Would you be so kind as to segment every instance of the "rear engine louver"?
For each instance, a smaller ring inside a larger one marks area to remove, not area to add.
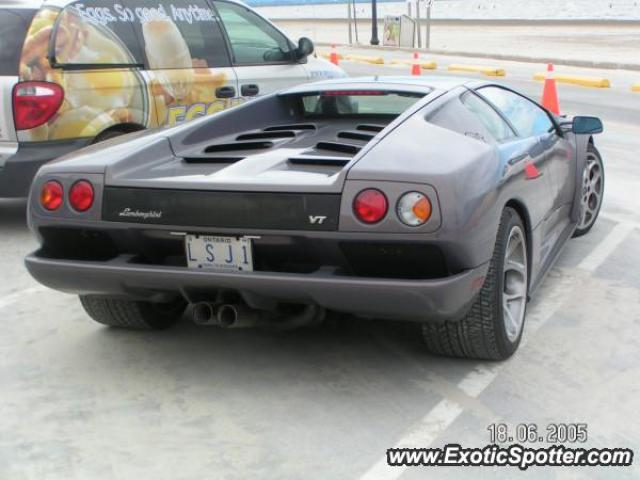
[[[264,128],[263,131],[268,132],[287,130],[316,130],[316,126],[312,124],[293,124],[289,125],[272,126]]]
[[[260,142],[245,142],[237,143],[217,144],[211,145],[205,148],[204,153],[215,153],[230,152],[252,150],[256,150],[267,149],[273,147],[274,143],[270,141],[264,141]]]
[[[236,136],[236,141],[259,140],[279,139],[294,138],[296,135],[295,131],[288,130],[283,130],[281,131],[261,132],[251,133],[247,133]]]
[[[354,140],[366,141],[367,142],[374,138],[375,134],[355,131],[345,131],[338,133],[337,137],[342,138]]]
[[[382,125],[365,124],[361,124],[356,127],[356,130],[374,132],[379,132],[381,131],[386,127]]]
[[[304,156],[302,155],[297,157],[289,158],[289,162],[294,165],[324,166],[336,166],[341,167],[346,165],[350,160],[350,158],[338,157],[331,157],[327,156],[323,157],[317,156]]]
[[[197,157],[183,157],[184,162],[194,164],[230,164],[235,163],[244,159],[246,157],[238,156],[201,156]]]
[[[316,144],[316,150],[324,150],[337,152],[346,154],[355,155],[361,150],[360,146],[350,144],[334,142],[320,142]]]

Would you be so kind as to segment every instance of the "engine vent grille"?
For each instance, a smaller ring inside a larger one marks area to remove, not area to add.
[[[369,141],[375,137],[375,134],[371,133],[367,133],[355,131],[345,131],[338,133],[337,138],[341,138],[364,141]]]
[[[270,141],[263,141],[261,142],[245,142],[239,143],[217,144],[211,145],[205,148],[204,152],[207,153],[232,152],[236,151],[255,150],[267,149],[273,147],[274,143]]]
[[[322,157],[318,156],[306,156],[303,155],[295,157],[289,158],[289,162],[294,165],[328,166],[337,166],[341,167],[347,164],[350,160],[349,158],[339,157],[330,157],[326,156]]]
[[[320,142],[316,144],[316,150],[324,150],[331,151],[353,155],[357,154],[361,150],[360,146],[350,144],[334,142]]]
[[[258,140],[279,139],[292,138],[296,137],[296,132],[289,130],[283,130],[281,131],[261,132],[251,133],[247,133],[236,136],[236,141]]]
[[[240,156],[198,156],[194,157],[187,157],[183,158],[184,162],[192,164],[228,164],[235,163],[244,159],[246,157]]]
[[[379,132],[381,131],[386,127],[383,125],[363,124],[361,124],[356,127],[356,130],[374,132]]]
[[[287,130],[316,130],[316,126],[312,124],[292,124],[288,125],[284,125],[272,126],[264,128],[263,131],[267,132]]]

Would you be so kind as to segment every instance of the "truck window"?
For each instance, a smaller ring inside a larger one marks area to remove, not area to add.
[[[188,3],[159,2],[155,0],[133,0],[128,3],[136,16],[136,27],[141,30],[140,34],[150,69],[197,68],[228,67],[230,63],[225,40],[216,13],[205,0],[192,0]]]
[[[6,9],[0,8],[0,37],[2,40],[2,48],[0,48],[0,76],[14,76],[18,75],[18,68],[23,45],[28,28],[35,13],[34,9]]]
[[[214,5],[218,11],[230,42],[235,64],[254,65],[289,62],[293,60],[293,48],[288,39],[266,21],[241,5],[220,1],[216,1]]]

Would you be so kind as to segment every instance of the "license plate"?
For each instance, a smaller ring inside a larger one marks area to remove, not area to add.
[[[216,271],[253,271],[252,248],[251,239],[244,237],[229,237],[202,235],[186,235],[185,245],[187,262],[189,268],[198,269],[210,269]]]

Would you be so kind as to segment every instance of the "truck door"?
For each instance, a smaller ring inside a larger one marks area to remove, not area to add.
[[[219,0],[213,2],[218,12],[228,39],[233,64],[238,80],[241,98],[248,99],[255,96],[271,93],[277,90],[307,82],[309,78],[305,67],[295,59],[294,54],[295,46],[279,31],[271,24],[248,8],[239,4]]]

